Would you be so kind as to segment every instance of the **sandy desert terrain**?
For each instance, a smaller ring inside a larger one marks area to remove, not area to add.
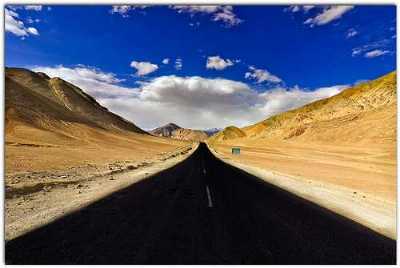
[[[396,93],[396,73],[391,73],[376,80],[347,89],[336,96],[307,105],[298,109],[277,115],[257,124],[243,128],[230,127],[210,138],[208,142],[220,157],[274,183],[281,184],[286,180],[290,185],[284,186],[289,190],[317,202],[366,225],[392,238],[396,238],[396,198],[397,194],[396,119],[397,108]],[[318,185],[329,191],[342,200],[339,204],[335,203],[334,198],[320,190],[310,193],[311,185]],[[233,156],[230,149],[234,146],[239,146],[242,154]],[[273,174],[280,174],[281,178],[274,180]],[[290,179],[298,183],[289,183]],[[361,209],[358,204],[366,208]]]
[[[24,69],[6,68],[6,123],[5,150],[6,238],[9,239],[37,225],[48,221],[101,196],[121,186],[131,183],[176,163],[189,153],[194,146],[191,142],[167,139],[150,135],[133,124],[110,112],[99,104],[91,97],[75,86],[59,78],[49,78],[46,74],[33,72]],[[128,173],[123,180],[117,180],[116,175]],[[89,196],[83,193],[90,192]]]

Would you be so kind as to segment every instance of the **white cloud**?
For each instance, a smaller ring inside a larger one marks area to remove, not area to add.
[[[30,34],[36,35],[40,35],[39,34],[36,28],[32,27],[28,27],[27,30]]]
[[[141,82],[139,88],[130,88],[117,85],[120,81],[114,74],[102,72],[98,69],[82,66],[71,68],[61,66],[51,67],[37,67],[32,70],[41,71],[46,73],[51,77],[58,76],[80,87],[86,92],[94,97],[107,108],[133,122],[144,129],[151,129],[169,122],[174,122],[184,127],[200,129],[206,129],[214,127],[224,127],[230,125],[245,126],[262,120],[277,113],[296,108],[310,102],[335,95],[341,91],[345,86],[336,86],[317,89],[313,91],[303,90],[297,87],[289,89],[277,88],[260,93],[251,88],[246,84],[241,82],[219,78],[213,79],[208,79],[196,76],[191,77],[165,76],[158,77],[146,82]]]
[[[301,5],[303,6],[297,5],[292,5],[287,8],[285,8],[285,11],[290,11],[294,13],[299,12],[301,10],[303,10],[304,13],[308,13],[307,12],[315,7],[314,5]]]
[[[184,13],[182,12],[193,13],[206,13],[211,14],[217,12],[221,9],[221,6],[215,5],[176,5],[171,7],[176,10],[177,10],[178,13]]]
[[[356,36],[358,33],[354,28],[350,28],[347,32],[346,38],[350,38]]]
[[[40,21],[40,19],[33,19],[29,17],[30,18],[27,18],[26,22],[30,24],[37,23],[41,22]]]
[[[5,31],[13,34],[20,37],[24,38],[30,35],[39,35],[39,33],[36,28],[30,27],[26,28],[23,22],[24,21],[19,20],[19,15],[14,11],[5,8]]]
[[[193,23],[189,23],[189,26],[196,28],[200,26],[200,22],[197,22]]]
[[[223,59],[219,56],[211,56],[207,58],[206,68],[209,69],[222,70],[230,66],[232,66],[235,64],[229,59]]]
[[[384,55],[388,53],[390,53],[390,51],[386,50],[375,49],[375,50],[370,51],[364,54],[364,57],[369,58],[373,58],[378,57]]]
[[[177,70],[181,70],[183,66],[183,62],[181,58],[177,58],[175,62],[175,69]]]
[[[260,95],[264,100],[265,104],[260,108],[263,114],[270,116],[293,109],[297,108],[312,102],[318,100],[325,98],[331,97],[339,93],[350,85],[337,85],[330,87],[323,87],[312,91],[308,91],[301,89],[297,86],[293,88],[288,89],[282,88],[278,88],[261,93]]]
[[[314,5],[303,5],[302,7],[305,13],[307,13],[307,12],[315,7]]]
[[[117,84],[123,80],[116,78],[115,74],[111,73],[107,73],[92,67],[82,65],[78,65],[74,67],[65,67],[62,65],[57,66],[51,67],[39,66],[32,68],[33,71],[38,72],[43,72],[52,77],[59,77],[77,86],[82,88],[85,92],[98,99],[107,98],[125,98],[129,96],[135,96],[135,92],[133,89],[120,86]]]
[[[212,21],[219,21],[223,22],[225,26],[230,27],[240,24],[244,20],[239,19],[233,10],[233,7],[228,5],[224,6],[216,5],[176,5],[170,7],[175,10],[179,13],[188,13],[192,15],[199,13],[208,14],[212,16]]]
[[[154,64],[150,62],[144,62],[132,61],[130,65],[132,67],[136,69],[137,70],[136,75],[139,76],[143,76],[151,73],[156,71],[158,69],[158,65]]]
[[[342,17],[343,15],[344,14],[354,8],[354,6],[344,5],[333,5],[335,6],[330,6],[323,9],[323,11],[313,18],[308,18],[304,23],[304,24],[308,24],[312,27],[316,25],[318,26],[327,24]]]
[[[278,77],[272,74],[266,70],[260,69],[255,68],[254,66],[250,66],[249,68],[249,72],[246,72],[245,74],[245,78],[250,79],[254,79],[259,83],[265,82],[265,81],[273,83],[280,83],[282,80]]]
[[[300,7],[296,5],[291,5],[293,6],[288,6],[290,7],[286,9],[288,10],[295,13],[296,12],[300,11]]]
[[[352,56],[354,57],[363,54],[365,55],[366,52],[374,50],[384,50],[390,42],[388,39],[384,39],[382,40],[373,42],[366,44],[362,46],[356,47],[352,49]]]
[[[163,64],[169,64],[170,59],[168,58],[164,58],[162,61]]]
[[[137,9],[144,9],[148,7],[147,5],[114,5],[110,11],[111,14],[115,14],[116,13],[120,15],[125,18],[129,17],[129,11]]]
[[[103,99],[102,103],[111,110],[120,114],[145,129],[151,129],[172,121],[184,127],[199,129],[205,129],[213,127],[225,127],[229,125],[244,126],[261,121],[272,115],[295,108],[316,100],[332,96],[340,92],[345,86],[338,86],[308,91],[297,88],[291,89],[276,88],[262,93],[257,92],[244,83],[225,79],[209,79],[198,77],[161,76],[143,84],[139,91],[138,96],[130,98]],[[151,113],[148,111],[156,111]]]
[[[233,13],[233,9],[232,6],[224,6],[222,10],[222,12],[218,12],[214,14],[213,19],[213,21],[220,21],[224,22],[227,27],[231,27],[239,24],[244,21],[238,18],[237,18],[236,14]]]
[[[25,8],[27,10],[41,11],[42,10],[42,6],[40,5],[26,5]]]

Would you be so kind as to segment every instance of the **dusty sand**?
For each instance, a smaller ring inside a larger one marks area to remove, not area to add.
[[[17,179],[32,179],[30,184],[18,184],[7,187],[5,205],[5,236],[6,240],[10,240],[42,225],[48,223],[73,211],[77,210],[118,190],[126,187],[138,181],[146,178],[164,169],[166,169],[185,159],[197,148],[198,144],[193,143],[182,147],[172,152],[167,152],[142,162],[134,161],[115,162],[104,165],[95,164],[91,164],[87,166],[75,167],[64,170],[37,172],[33,172],[16,175],[8,175],[7,181],[12,181]]]
[[[224,144],[214,144],[211,150],[218,157],[225,161],[278,186],[354,220],[386,236],[396,239],[396,146],[373,146],[369,148],[363,147],[316,145],[285,142],[280,142],[265,144],[255,141],[252,145],[250,141],[244,142],[237,141],[237,145],[241,147],[241,153],[238,157],[231,154],[232,145]]]
[[[59,128],[54,131],[37,128],[16,121],[11,129],[7,127],[5,152],[6,162],[6,174],[13,174],[26,172],[60,170],[90,164],[104,164],[119,161],[143,161],[147,158],[152,158],[158,154],[174,150],[191,142],[180,141],[129,132],[114,132],[97,128],[93,128],[83,124],[72,123],[66,123],[65,128]]]
[[[101,197],[169,166],[182,159],[194,144],[189,142],[151,136],[132,123],[112,113],[102,106],[93,98],[77,87],[59,78],[50,78],[45,75],[18,68],[6,68],[5,154],[6,238],[10,239],[30,229],[38,226]]]

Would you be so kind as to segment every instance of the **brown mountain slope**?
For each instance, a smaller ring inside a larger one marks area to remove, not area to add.
[[[169,124],[157,128],[149,132],[153,135],[163,137],[167,137],[179,140],[194,141],[202,141],[207,139],[208,137],[207,133],[203,131],[199,130],[195,130],[191,129],[183,128],[173,123],[169,123]]]
[[[46,75],[42,73],[36,73],[25,69],[13,68],[6,68],[5,72],[6,86],[6,122],[12,120],[12,117],[28,124],[43,128],[57,128],[64,124],[73,123],[80,123],[108,130],[126,131],[130,131],[138,133],[146,133],[130,122],[110,112],[99,104],[94,98],[85,93],[79,88],[59,78],[50,78]]]
[[[356,143],[369,142],[376,139],[376,142],[395,141],[396,135],[396,73],[392,72],[373,81],[363,83],[343,91],[336,96],[311,103],[300,108],[276,115],[256,124],[242,128],[246,139],[291,140],[322,142]],[[226,136],[221,132],[210,139],[210,141],[220,141],[245,137]]]
[[[396,209],[397,181],[396,132],[397,124],[396,73],[392,72],[375,80],[354,86],[333,97],[311,103],[300,108],[273,116],[261,122],[241,129],[242,137],[230,135],[228,129],[215,135],[208,140],[209,144],[223,160],[231,163],[267,181],[292,192],[363,224],[389,237],[396,238]],[[241,146],[241,155],[231,155],[231,146]]]
[[[139,128],[132,123],[110,112],[99,104],[94,98],[85,93],[79,88],[59,78],[49,78],[45,73],[36,73],[29,70],[17,68],[5,68],[5,79],[6,167],[7,173],[43,170],[56,170],[81,165],[88,162],[102,164],[123,160],[135,161],[153,157],[163,152],[175,150],[177,147],[185,145],[185,142],[168,140],[152,136]]]
[[[209,139],[212,141],[222,141],[240,138],[246,137],[246,133],[242,130],[241,129],[234,126],[231,126],[227,127],[221,131],[212,136],[213,137]]]
[[[173,123],[169,123],[165,125],[152,130],[149,133],[156,136],[165,137],[171,137],[173,132],[178,129],[181,129],[181,127]]]
[[[195,130],[183,128],[182,128],[175,130],[172,134],[172,138],[180,140],[197,141],[203,141],[207,139],[208,137],[208,135],[203,131],[199,130]]]

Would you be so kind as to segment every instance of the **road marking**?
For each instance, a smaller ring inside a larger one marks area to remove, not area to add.
[[[207,169],[203,168],[203,173],[206,174],[206,170]]]
[[[209,208],[213,207],[213,205],[210,192],[208,185],[206,185],[206,189],[208,200],[208,207],[211,207]]]

